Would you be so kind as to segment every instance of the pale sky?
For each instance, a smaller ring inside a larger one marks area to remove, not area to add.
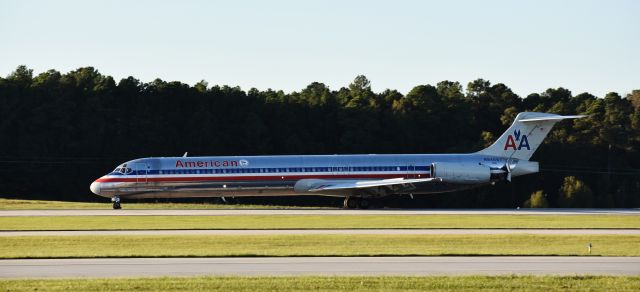
[[[65,1],[0,0],[0,76],[7,76],[21,63],[38,73],[51,69],[67,72],[83,66],[92,66],[117,80],[131,75],[145,82],[158,78],[168,81],[176,80],[192,84],[204,79],[211,85],[238,85],[247,90],[252,87],[298,91],[314,81],[323,82],[334,90],[347,85],[359,74],[365,74],[371,81],[375,92],[390,88],[406,93],[416,85],[436,83],[443,80],[459,81],[465,86],[471,79],[484,78],[494,83],[505,83],[521,96],[562,86],[576,94],[587,91],[600,97],[612,90],[624,95],[634,89],[640,89],[640,1],[629,0],[595,1],[586,0],[512,1],[237,1]]]

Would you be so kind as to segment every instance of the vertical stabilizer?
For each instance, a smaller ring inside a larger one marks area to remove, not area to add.
[[[556,123],[564,119],[580,118],[585,117],[581,115],[571,116],[565,116],[547,113],[531,112],[522,112],[517,115],[513,123],[500,137],[500,138],[489,147],[476,153],[486,155],[523,160],[529,160],[533,154]]]

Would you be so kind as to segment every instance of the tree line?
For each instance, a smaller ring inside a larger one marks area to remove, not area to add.
[[[25,66],[20,66],[0,82],[0,194],[5,197],[72,200],[100,200],[88,191],[89,183],[122,162],[136,158],[154,156],[179,156],[188,151],[190,156],[215,155],[398,153],[453,153],[477,151],[491,144],[512,122],[518,112],[537,111],[570,115],[585,114],[590,117],[558,123],[532,159],[540,162],[541,170],[539,174],[516,178],[514,182],[457,193],[395,200],[404,206],[457,207],[513,207],[517,206],[552,207],[639,207],[640,201],[640,89],[623,96],[613,91],[600,98],[588,93],[575,94],[564,88],[550,88],[543,92],[520,97],[504,84],[477,79],[464,86],[456,81],[443,81],[436,84],[417,85],[405,95],[396,90],[372,91],[370,81],[364,76],[358,76],[346,87],[334,90],[319,82],[313,82],[300,91],[286,93],[280,90],[243,90],[238,87],[210,85],[203,80],[192,86],[181,82],[157,79],[146,84],[130,76],[117,81],[92,67],[83,67],[64,74],[53,69],[37,74]],[[271,203],[283,202],[281,198],[259,199]],[[311,198],[306,203],[313,204],[323,200]]]

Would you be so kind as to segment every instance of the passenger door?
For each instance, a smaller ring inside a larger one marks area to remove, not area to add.
[[[148,165],[145,163],[131,163],[130,166],[131,167],[136,178],[136,182],[139,187],[145,187],[148,181]]]

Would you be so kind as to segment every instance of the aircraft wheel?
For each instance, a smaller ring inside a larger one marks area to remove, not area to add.
[[[121,209],[120,200],[119,196],[114,196],[113,198],[112,196],[113,208],[114,209]]]
[[[345,199],[345,203],[344,201],[345,208],[350,209],[356,209],[358,206],[358,201],[360,201],[356,198],[348,197],[346,198]]]
[[[369,200],[362,198],[364,199],[360,199],[358,203],[358,208],[361,209],[368,209],[371,205]]]

